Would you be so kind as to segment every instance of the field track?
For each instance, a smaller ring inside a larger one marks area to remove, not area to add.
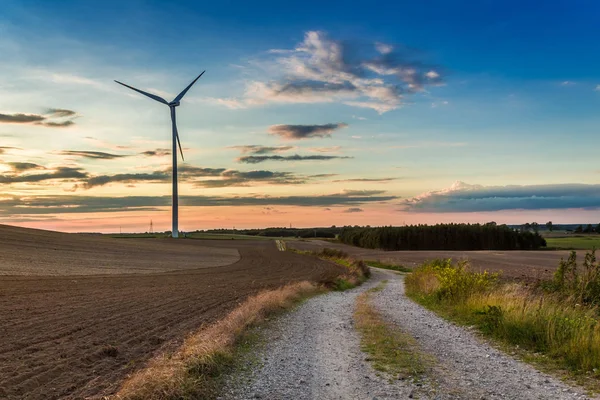
[[[52,276],[42,276],[40,266],[34,271],[16,268],[11,275],[6,274],[7,263],[2,264],[5,274],[0,276],[0,399],[19,399],[96,398],[114,392],[127,374],[142,366],[158,349],[173,348],[191,331],[222,317],[249,295],[266,288],[273,288],[292,281],[304,280],[323,281],[341,272],[334,264],[288,252],[280,252],[272,241],[213,241],[181,240],[176,242],[157,239],[138,240],[86,237],[79,243],[78,236],[44,232],[44,240],[20,254],[25,263],[55,251],[47,260]],[[98,260],[114,257],[114,249],[118,247],[125,257],[114,258],[110,265],[111,274],[99,275],[82,274],[58,275],[60,263],[66,263],[65,271],[73,272],[73,260],[92,248],[94,239],[103,243],[98,248],[108,245],[106,258],[98,249],[92,255]],[[166,272],[116,274],[130,269],[128,252],[142,255],[147,242],[154,248],[173,249],[180,257],[174,266],[154,251],[153,257],[145,260],[148,270],[164,270],[166,264],[178,270]],[[215,260],[222,254],[221,264],[234,254],[234,264],[209,268],[202,262],[206,252]],[[0,257],[11,247],[6,245],[8,229],[0,225]],[[18,266],[19,252],[12,251],[10,263]],[[41,233],[39,231],[20,229],[22,235]],[[178,251],[185,246],[185,257]],[[192,269],[195,262],[200,268]]]
[[[557,251],[544,250],[538,251],[387,251],[367,249],[319,240],[311,240],[309,241],[288,241],[287,246],[301,250],[319,250],[326,247],[340,249],[355,257],[365,260],[375,260],[410,267],[414,267],[428,260],[439,258],[451,258],[455,260],[468,259],[476,270],[484,269],[491,272],[502,272],[503,277],[512,279],[535,280],[541,278],[550,278],[557,267],[561,257],[566,259],[570,252],[565,250]],[[578,261],[582,263],[585,251],[577,251]]]

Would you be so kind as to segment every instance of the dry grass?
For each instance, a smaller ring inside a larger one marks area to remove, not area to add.
[[[152,360],[148,366],[128,379],[114,398],[126,400],[153,400],[210,398],[214,396],[219,376],[229,369],[233,363],[236,344],[248,329],[270,316],[287,309],[307,297],[322,292],[323,289],[311,283],[304,281],[273,290],[263,292],[249,298],[222,320],[203,329],[187,338],[181,348],[173,354],[164,354]]]

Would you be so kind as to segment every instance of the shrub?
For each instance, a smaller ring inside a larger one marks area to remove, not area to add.
[[[453,264],[451,259],[444,260],[435,260],[425,264],[417,269],[406,278],[406,283],[407,289],[422,293],[426,295],[434,295],[438,301],[448,300],[454,302],[464,301],[470,296],[475,293],[483,292],[495,284],[498,278],[498,274],[491,274],[486,271],[479,273],[470,271],[470,266],[467,261],[463,261]]]

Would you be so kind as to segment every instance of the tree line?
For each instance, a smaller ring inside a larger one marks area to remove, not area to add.
[[[531,250],[546,246],[546,240],[536,232],[520,231],[504,225],[497,225],[493,223],[486,224],[455,224],[415,225],[399,227],[344,227],[338,237],[341,242],[351,245],[368,248],[388,250]]]

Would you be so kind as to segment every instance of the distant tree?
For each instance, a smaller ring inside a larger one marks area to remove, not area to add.
[[[574,232],[577,233],[581,233],[583,232],[583,228],[582,225],[579,225],[575,230]]]
[[[588,224],[584,230],[583,232],[586,233],[592,233],[594,230],[591,224]]]
[[[535,233],[538,233],[539,231],[539,224],[536,222],[534,222],[530,224],[531,227]]]
[[[600,234],[600,222],[596,227],[596,233]]]
[[[553,231],[553,226],[552,221],[548,221],[546,224],[547,229],[551,232]]]

